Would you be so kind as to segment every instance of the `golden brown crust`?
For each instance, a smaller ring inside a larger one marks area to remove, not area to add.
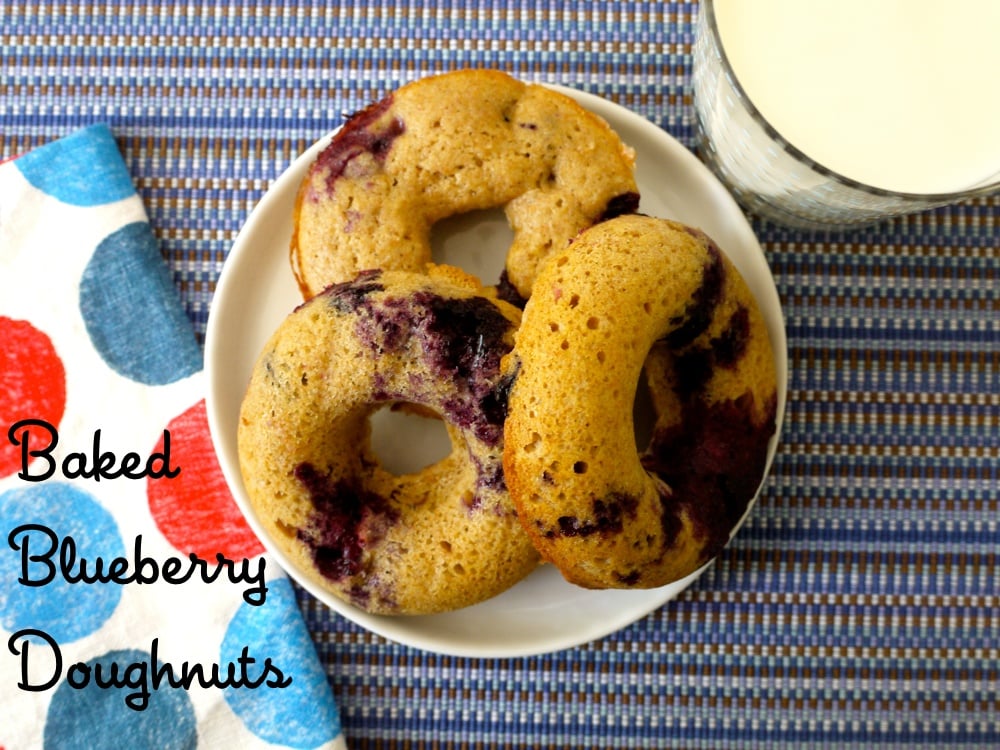
[[[514,380],[505,428],[504,464],[508,485],[523,524],[544,558],[555,564],[569,581],[588,587],[655,587],[677,580],[701,567],[722,548],[752,499],[763,477],[769,440],[775,428],[776,382],[774,359],[763,317],[740,275],[720,250],[700,231],[661,219],[627,215],[585,230],[568,249],[554,255],[541,270],[505,367]],[[650,447],[638,456],[631,417],[637,386],[645,366],[657,415]]]
[[[419,271],[431,260],[430,231],[434,223],[450,215],[503,205],[515,236],[505,265],[508,280],[522,297],[528,298],[538,266],[550,252],[563,248],[580,230],[604,217],[636,209],[639,196],[633,173],[634,155],[603,120],[558,91],[522,82],[496,70],[464,70],[420,79],[403,87],[349,119],[310,168],[297,193],[290,255],[292,268],[306,299],[330,284],[351,279],[362,270],[374,268]]]
[[[502,478],[502,409],[497,405],[505,396],[499,373],[500,356],[509,351],[520,311],[483,293],[476,280],[456,269],[432,267],[428,273],[371,272],[330,288],[299,307],[281,325],[261,352],[242,405],[238,433],[238,450],[246,490],[258,518],[278,545],[316,585],[368,611],[389,614],[419,614],[456,609],[499,594],[535,568],[538,556],[520,526]],[[449,430],[454,450],[445,459],[416,473],[397,476],[381,467],[370,446],[368,416],[379,408],[401,402],[440,415]]]

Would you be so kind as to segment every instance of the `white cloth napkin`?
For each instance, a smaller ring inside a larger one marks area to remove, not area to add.
[[[0,165],[0,637],[0,750],[47,747],[98,748],[345,748],[337,707],[287,579],[265,554],[230,497],[212,450],[205,416],[201,354],[129,174],[108,127],[96,124]]]

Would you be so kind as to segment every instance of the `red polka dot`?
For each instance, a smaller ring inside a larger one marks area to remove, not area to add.
[[[65,410],[66,398],[66,376],[65,369],[48,336],[27,322],[0,316],[0,382],[0,478],[19,472],[21,465],[20,447],[13,444],[7,437],[10,426],[23,419],[38,419],[46,421],[58,429]]]
[[[192,553],[213,562],[219,553],[235,561],[262,553],[264,549],[244,519],[229,490],[221,471],[210,437],[204,401],[200,401],[170,422],[167,427],[170,443],[170,467],[181,471],[177,476],[148,479],[147,492],[151,513],[159,529],[175,548],[185,554]],[[158,453],[165,449],[162,436],[155,449]]]

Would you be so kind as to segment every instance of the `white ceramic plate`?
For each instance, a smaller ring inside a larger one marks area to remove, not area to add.
[[[238,465],[236,427],[242,397],[254,362],[267,338],[301,300],[288,260],[294,196],[308,167],[333,134],[328,135],[299,157],[264,195],[239,234],[223,268],[211,306],[206,337],[207,408],[211,433],[225,477],[240,508],[275,560],[319,600],[362,627],[401,644],[456,656],[499,657],[526,656],[569,648],[605,636],[647,615],[682,592],[702,571],[666,587],[637,591],[588,591],[566,583],[553,567],[544,566],[507,592],[484,603],[450,613],[415,617],[372,616],[330,595],[299,576],[263,530],[247,500]],[[702,228],[727,252],[762,305],[779,362],[778,434],[783,420],[787,381],[786,338],[779,297],[760,245],[735,201],[695,156],[660,128],[628,110],[593,95],[554,86],[604,118],[637,153],[637,176],[643,213],[681,221]],[[434,260],[453,263],[479,274],[486,284],[497,280],[511,235],[500,210],[452,219],[434,230]],[[410,451],[415,442],[405,432],[421,426],[384,430],[375,425],[376,451],[390,470],[395,451]],[[427,457],[396,456],[403,464],[427,461]],[[768,469],[778,440],[775,436],[768,457]]]

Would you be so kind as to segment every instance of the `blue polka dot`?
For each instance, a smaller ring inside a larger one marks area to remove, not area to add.
[[[269,581],[266,604],[257,607],[244,603],[230,622],[221,649],[221,663],[237,663],[245,646],[256,661],[253,668],[260,670],[266,657],[286,676],[292,678],[292,683],[285,688],[227,689],[224,696],[234,712],[254,734],[268,741],[296,748],[313,748],[335,739],[341,732],[339,717],[328,682],[315,654],[315,649],[298,609],[293,590],[286,578]]]
[[[101,688],[95,685],[94,670],[100,667],[106,675],[112,664],[117,664],[121,674],[139,674],[132,664],[145,664],[148,676],[150,653],[138,650],[122,650],[109,652],[85,663],[90,670],[90,679],[82,688],[84,670],[77,670],[73,684],[64,679],[54,693],[47,714],[43,739],[45,747],[69,750],[118,750],[123,747],[132,750],[194,750],[197,746],[197,723],[191,699],[185,691],[160,684],[159,689],[149,691],[148,703],[142,711],[131,708],[126,702],[128,695],[141,691],[139,687]],[[64,664],[64,675],[71,665]]]
[[[49,551],[68,537],[75,542],[77,567],[80,559],[87,558],[92,572],[95,557],[111,558],[125,556],[118,528],[112,516],[89,494],[66,483],[48,482],[0,493],[0,527],[7,550],[0,558],[0,619],[4,628],[11,632],[26,628],[43,630],[59,643],[71,642],[94,632],[111,616],[121,598],[121,586],[113,584],[70,584],[59,572],[60,553],[57,547],[50,556]],[[52,581],[41,585],[31,585],[18,581],[23,577],[32,582],[43,581],[55,569]],[[21,562],[27,553],[28,557],[43,556],[49,563],[36,561]],[[20,529],[27,525],[43,526],[48,529]]]
[[[121,227],[99,243],[81,278],[79,303],[82,316],[93,345],[109,367],[128,378],[147,385],[161,385],[173,382],[199,371],[202,366],[202,355],[189,320],[184,312],[155,237],[147,222],[134,222]]]
[[[129,197],[135,193],[134,185],[111,133],[106,125],[94,125],[29,152],[14,161],[20,172],[34,187],[68,204],[85,207],[111,203]]]

